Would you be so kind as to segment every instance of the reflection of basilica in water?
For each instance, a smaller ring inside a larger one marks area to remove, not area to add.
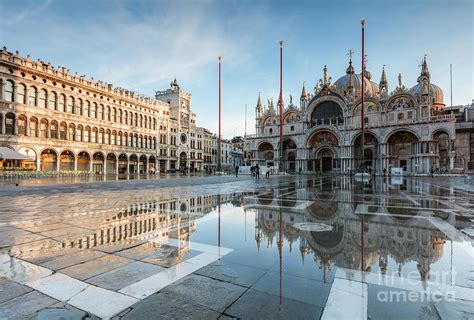
[[[256,222],[255,237],[258,249],[262,246],[272,247],[274,243],[278,244],[281,229],[283,242],[287,242],[291,252],[294,243],[298,243],[303,261],[312,255],[315,262],[323,268],[326,275],[331,265],[343,268],[350,269],[369,271],[379,268],[382,275],[388,272],[390,259],[397,264],[399,273],[405,263],[416,261],[421,280],[428,279],[431,265],[440,259],[443,254],[445,235],[421,216],[430,216],[429,212],[423,213],[422,208],[429,208],[438,217],[451,224],[455,223],[454,213],[446,214],[441,205],[429,200],[422,200],[416,208],[401,192],[411,193],[424,188],[415,182],[400,187],[406,190],[392,189],[387,183],[364,190],[354,190],[349,180],[340,180],[322,184],[316,179],[292,184],[281,192],[277,189],[263,193],[256,197]],[[311,231],[301,230],[294,227],[298,223],[321,223],[332,226],[331,231]],[[293,210],[304,202],[308,203],[303,210]],[[279,194],[293,194],[294,197],[284,195],[280,198]]]

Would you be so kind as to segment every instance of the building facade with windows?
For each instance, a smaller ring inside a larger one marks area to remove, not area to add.
[[[468,169],[467,164],[471,161],[458,152],[460,140],[456,140],[456,118],[454,113],[445,111],[443,92],[441,88],[432,83],[426,57],[422,62],[420,75],[417,80],[417,84],[410,88],[405,87],[402,82],[402,75],[398,76],[398,85],[391,93],[388,88],[388,81],[383,69],[379,84],[372,81],[372,74],[365,70],[364,87],[365,104],[364,113],[365,141],[363,151],[361,147],[361,90],[362,74],[356,73],[351,60],[345,74],[332,84],[325,65],[323,78],[315,85],[314,94],[307,93],[304,83],[298,107],[293,104],[292,97],[283,114],[283,154],[280,158],[279,113],[271,100],[264,106],[259,95],[256,107],[256,135],[247,135],[245,147],[247,161],[254,164],[278,166],[281,160],[284,171],[307,171],[311,172],[336,171],[347,173],[360,167],[361,163],[367,169],[377,173],[389,172],[392,167],[402,168],[406,174],[429,173],[433,170],[461,170]]]
[[[31,169],[45,171],[91,171],[96,173],[121,174],[119,173],[141,174],[156,170],[163,172],[171,170],[188,169],[202,170],[203,155],[202,144],[196,140],[201,136],[196,126],[196,115],[191,112],[191,95],[181,90],[175,79],[170,85],[170,89],[157,93],[155,99],[100,81],[91,81],[63,67],[55,67],[39,59],[34,62],[29,55],[24,59],[18,52],[12,53],[3,48],[0,52],[0,146],[7,147],[31,157],[31,161],[23,161],[23,166]]]

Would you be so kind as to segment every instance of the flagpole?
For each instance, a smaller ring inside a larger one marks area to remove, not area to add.
[[[221,173],[221,62],[222,58],[220,55],[218,58],[218,111],[218,158],[217,171]]]
[[[365,19],[361,19],[362,29],[362,70],[361,91],[361,165],[360,163],[361,169],[365,170],[365,165],[364,148],[365,144],[364,129],[364,97],[365,89],[364,91],[365,83],[365,68],[364,61],[365,57],[364,48],[364,31]]]
[[[282,83],[282,62],[283,46],[283,42],[281,39],[280,44],[280,88],[279,103],[280,123],[280,144],[279,171],[283,173],[283,143],[282,145],[283,139],[283,104]]]

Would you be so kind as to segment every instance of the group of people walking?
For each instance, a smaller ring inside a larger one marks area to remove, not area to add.
[[[255,166],[251,166],[251,175],[254,176],[258,181],[260,178],[260,167],[257,163]],[[269,179],[271,174],[271,167],[269,166],[266,167],[265,176],[268,180]]]

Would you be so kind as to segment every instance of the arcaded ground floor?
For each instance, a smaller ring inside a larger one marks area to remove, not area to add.
[[[347,176],[321,176],[298,175],[256,180],[250,177],[216,176],[171,177],[165,179],[94,182],[58,180],[20,185],[2,184],[0,190],[0,318],[14,319],[103,318],[145,319],[164,318],[230,319],[466,319],[474,317],[473,247],[474,187],[461,177],[433,178],[375,178],[369,182],[358,182]]]

